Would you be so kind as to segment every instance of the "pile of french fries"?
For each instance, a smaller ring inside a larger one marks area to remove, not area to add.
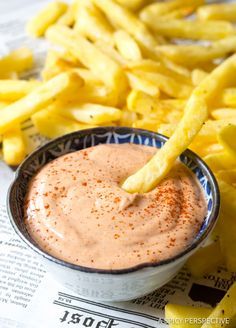
[[[51,2],[28,23],[26,29],[30,37],[45,37],[50,45],[39,80],[20,80],[21,73],[33,67],[33,55],[30,49],[24,48],[17,49],[5,57],[0,59],[0,139],[4,161],[10,165],[18,165],[27,154],[26,141],[22,133],[22,126],[26,120],[30,120],[42,136],[53,138],[78,130],[99,126],[114,125],[141,128],[161,133],[172,138],[168,145],[147,168],[126,180],[123,187],[129,191],[147,191],[164,176],[177,156],[188,146],[205,160],[216,176],[219,184],[222,200],[220,218],[212,237],[214,243],[202,249],[190,259],[187,265],[192,274],[199,277],[213,270],[220,264],[225,264],[230,271],[236,271],[236,107],[236,50],[236,3],[206,5],[205,0],[172,0],[161,2],[146,0],[73,0],[70,5],[59,1]],[[186,313],[186,309],[169,305],[167,316]],[[218,314],[217,307],[212,313],[204,309],[198,313],[205,316]],[[234,290],[232,301],[236,310],[236,296]],[[153,170],[159,173],[148,175]],[[232,310],[231,317],[236,314]]]

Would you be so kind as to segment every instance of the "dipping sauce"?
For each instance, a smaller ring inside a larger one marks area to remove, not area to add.
[[[44,251],[58,258],[78,265],[100,269],[120,269],[132,267],[147,262],[157,262],[174,256],[185,249],[193,240],[200,228],[207,211],[203,190],[194,175],[181,163],[177,162],[167,177],[153,190],[145,194],[129,194],[120,187],[121,182],[143,166],[155,153],[158,149],[151,147],[132,144],[103,144],[62,156],[45,165],[32,179],[25,201],[25,220],[26,226],[31,236]]]

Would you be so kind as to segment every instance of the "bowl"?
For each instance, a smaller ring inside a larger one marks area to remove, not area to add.
[[[207,204],[207,214],[198,233],[190,245],[180,253],[175,256],[156,263],[143,263],[137,266],[124,269],[114,270],[106,270],[84,267],[66,262],[52,256],[41,249],[30,236],[24,223],[23,205],[29,181],[45,164],[62,155],[96,145],[101,144],[113,143],[117,144],[130,143],[153,146],[157,148],[161,148],[167,140],[165,136],[145,130],[122,127],[99,127],[75,132],[58,138],[49,142],[29,155],[16,171],[15,178],[9,189],[7,200],[7,208],[11,223],[15,231],[18,235],[44,262],[46,269],[53,274],[55,279],[59,281],[65,286],[76,293],[84,297],[96,300],[105,301],[121,301],[133,299],[144,295],[162,286],[175,276],[178,271],[192,254],[203,244],[215,225],[218,216],[220,200],[217,183],[212,173],[205,163],[195,154],[187,149],[180,157],[180,161],[192,171],[201,185],[204,191]]]

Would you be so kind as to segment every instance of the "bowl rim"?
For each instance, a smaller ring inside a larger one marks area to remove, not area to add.
[[[213,201],[212,207],[207,225],[204,229],[199,238],[197,238],[187,247],[176,255],[166,259],[156,262],[145,262],[131,267],[120,269],[99,269],[78,265],[62,260],[47,253],[38,246],[35,242],[28,239],[18,226],[16,222],[11,208],[12,192],[14,185],[17,183],[22,170],[38,152],[42,152],[49,148],[56,143],[59,143],[73,138],[86,136],[93,133],[104,132],[102,133],[111,132],[125,131],[128,133],[134,133],[137,135],[146,136],[150,138],[155,138],[162,142],[166,142],[169,138],[164,135],[143,129],[125,127],[110,126],[106,127],[97,127],[73,132],[54,139],[47,142],[29,154],[16,170],[14,178],[8,189],[7,198],[7,212],[12,226],[15,232],[25,244],[39,255],[52,262],[71,269],[82,272],[89,273],[119,275],[136,272],[142,269],[155,268],[160,268],[166,265],[172,264],[178,260],[185,257],[200,246],[205,240],[214,227],[218,217],[220,206],[220,193],[217,181],[211,170],[208,166],[199,156],[187,148],[182,154],[191,159],[193,159],[203,172],[211,186],[212,197]]]

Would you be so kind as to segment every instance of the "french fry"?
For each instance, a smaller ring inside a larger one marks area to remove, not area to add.
[[[156,104],[157,106],[156,111],[161,111],[163,110],[168,111],[172,111],[183,112],[185,108],[186,102],[186,100],[180,99],[160,99]]]
[[[8,131],[3,134],[3,140],[2,138],[3,148],[3,158],[5,162],[9,165],[15,166],[20,164],[22,162],[26,155],[25,146],[22,135],[21,130],[19,125],[16,125],[15,127]]]
[[[12,80],[18,80],[18,76],[17,72],[12,71],[8,71],[10,72],[7,72],[0,74],[0,79],[4,79],[9,80],[9,79]]]
[[[194,67],[202,63],[206,63],[218,58],[221,58],[231,53],[236,51],[236,37],[232,36],[212,43],[208,46],[198,45],[197,44],[191,45],[165,45],[156,47],[157,50],[164,55],[175,62],[182,65],[186,65],[188,67]]]
[[[158,44],[153,36],[149,31],[144,23],[142,22],[130,11],[128,9],[121,6],[113,0],[92,0],[94,4],[98,6],[106,15],[110,21],[120,28],[126,31],[135,38],[138,43],[144,48],[153,50],[153,48]]]
[[[113,60],[119,65],[123,67],[126,65],[127,61],[116,49],[109,44],[101,40],[98,40],[94,43],[97,48],[102,52]]]
[[[131,10],[135,11],[139,9],[144,5],[145,5],[146,0],[128,0],[130,1],[124,0],[117,0],[118,3],[122,6],[126,7]]]
[[[201,137],[204,142],[208,141],[212,142],[217,140],[217,135],[221,130],[223,128],[231,124],[236,124],[236,120],[229,118],[231,119],[223,119],[215,121],[213,120],[207,120],[200,131],[198,137]]]
[[[220,189],[221,195],[221,213],[223,213],[223,215],[235,217],[236,209],[236,204],[235,200],[236,194],[236,188],[235,188],[231,185],[225,182],[218,178],[218,184]],[[222,221],[220,218],[219,222],[223,227],[223,225],[227,226],[227,224],[224,219]],[[234,225],[235,227],[235,231],[236,229],[236,225]],[[235,272],[235,269],[231,270]],[[232,226],[230,225],[233,229],[233,224]],[[218,174],[215,175],[218,177]],[[223,237],[224,233],[222,233]],[[235,259],[235,263],[236,265],[236,261]],[[232,168],[235,169],[235,168],[236,167]],[[236,239],[236,234],[235,237]]]
[[[47,4],[45,8],[44,8],[34,17],[28,22],[26,29],[28,34],[33,37],[38,37],[43,36],[48,28],[57,21],[59,17],[63,15],[67,10],[68,9],[68,5],[63,2],[55,1]]]
[[[186,17],[190,15],[194,12],[196,8],[193,6],[188,6],[190,7],[185,7],[177,9],[172,11],[167,14],[164,15],[165,19],[181,19]]]
[[[163,17],[158,19],[143,19],[144,22],[152,29],[160,35],[170,38],[181,38],[195,40],[217,40],[225,38],[231,36],[235,34],[235,30],[232,24],[228,22],[222,21],[207,21],[202,24],[202,22],[190,20],[183,20],[177,19],[167,20]]]
[[[189,148],[203,158],[209,155],[210,154],[214,155],[222,152],[223,151],[223,147],[216,142],[208,142],[208,141],[204,143],[197,137],[196,138],[190,145]]]
[[[204,71],[201,69],[194,69],[191,74],[192,82],[194,86],[196,86],[200,84],[206,77],[208,73]]]
[[[114,45],[113,36],[113,29],[112,27],[102,12],[98,8],[93,5],[89,0],[80,2],[77,9],[76,18],[74,29],[84,36],[92,41],[101,40],[105,42]]]
[[[132,127],[137,128],[139,128],[149,130],[155,132],[157,132],[158,127],[161,123],[162,122],[158,120],[148,119],[144,119],[146,118],[138,120],[133,123]]]
[[[0,100],[12,102],[17,100],[23,97],[31,92],[41,84],[39,81],[34,80],[30,81],[22,80],[0,80]]]
[[[34,114],[31,118],[33,123],[40,134],[48,138],[55,138],[75,131],[96,127],[93,125],[91,125],[80,123],[51,112],[45,109]]]
[[[236,169],[225,169],[227,170],[222,170],[218,172],[217,173],[217,178],[218,178],[223,181],[227,183],[228,184],[234,185],[232,186],[236,187],[236,186],[234,186],[236,184]]]
[[[223,92],[221,101],[223,105],[230,107],[235,107],[236,109],[236,88],[228,88],[223,91]]]
[[[157,102],[158,101],[149,95],[139,90],[132,90],[128,96],[127,99],[127,107],[129,111],[138,113],[139,114],[147,115],[151,113],[151,111],[155,110],[155,106]]]
[[[91,43],[81,36],[75,33],[69,29],[65,27],[61,26],[54,26],[48,30],[46,35],[49,40],[58,44],[70,50],[76,58],[77,58],[87,67],[91,69],[91,70],[98,78],[103,80],[106,85],[110,87],[120,95],[124,93],[127,89],[128,85],[127,79],[124,73],[119,65],[113,60],[107,56]]]
[[[223,264],[223,257],[221,252],[220,243],[218,242],[214,242],[206,246],[201,248],[193,255],[190,258],[187,262],[187,267],[193,276],[199,278],[208,273],[210,273],[217,269],[219,265]]]
[[[89,84],[104,85],[104,84],[100,78],[99,80],[95,74],[90,70],[85,68],[77,68],[73,70],[84,79],[86,85],[87,83]]]
[[[231,124],[226,126],[219,132],[218,137],[219,143],[223,146],[226,152],[236,160],[236,144],[235,140],[236,132],[236,125]]]
[[[67,27],[72,27],[74,25],[75,21],[75,14],[77,11],[77,3],[78,2],[74,1],[68,7],[65,13],[58,19],[56,23],[60,25],[69,26]]]
[[[8,101],[0,101],[0,110],[1,110],[6,107],[12,102]]]
[[[191,94],[192,88],[191,86],[177,81],[173,78],[169,76],[162,74],[154,72],[154,73],[145,72],[137,70],[134,70],[135,75],[138,76],[144,80],[148,81],[154,85],[156,85],[160,90],[166,94],[171,97],[178,98],[187,98]]]
[[[168,303],[165,307],[165,320],[169,323],[169,327],[172,328],[201,328],[201,321],[206,318],[211,314],[212,310],[208,308],[202,307],[198,307],[186,306]],[[195,320],[195,322],[193,322],[193,317]],[[199,323],[197,323],[199,318]]]
[[[235,168],[236,164],[236,161],[234,157],[227,153],[223,150],[223,151],[215,153],[211,153],[206,156],[203,158],[204,160],[209,166],[213,171],[215,173],[216,173],[221,170],[227,169],[231,169]]]
[[[142,91],[150,95],[155,97],[159,97],[160,93],[160,89],[156,85],[149,81],[144,79],[139,75],[129,72],[127,72],[127,76],[129,81],[129,83],[132,89],[134,89]]]
[[[231,119],[231,118],[236,120],[236,108],[219,108],[221,109],[212,110],[211,112],[211,116],[216,120],[218,120]]]
[[[196,7],[204,4],[204,0],[170,0],[172,1],[162,2],[160,3],[156,2],[147,6],[143,8],[140,14],[140,18],[145,21],[147,19],[155,19],[159,16],[161,16],[169,13],[180,8],[183,8],[187,6],[194,6]]]
[[[232,22],[236,21],[236,4],[234,3],[221,3],[219,4],[214,4],[202,6],[198,8],[197,13],[197,18],[201,20],[223,20],[232,21]]]
[[[119,123],[120,126],[125,126],[132,127],[133,123],[138,119],[137,113],[128,111],[127,109],[123,109],[121,112],[121,117]]]
[[[82,64],[77,60],[73,59],[70,57],[68,59],[68,55],[61,52],[56,51],[53,49],[49,49],[47,53],[47,54],[44,67],[41,73],[42,78],[46,81],[61,73],[72,69],[76,67],[76,68]]]
[[[137,43],[136,42],[126,31],[122,30],[119,30],[115,32],[114,35],[115,44],[118,50],[123,57],[128,60],[141,60],[142,58],[142,54],[140,49]]]
[[[116,108],[97,104],[91,104],[87,103],[87,104],[73,104],[67,107],[62,107],[56,108],[56,112],[60,114],[61,115],[80,122],[93,125],[97,125],[115,121],[118,121],[121,117],[121,110],[120,110]]]
[[[207,321],[200,327],[203,328],[224,328],[228,327],[230,323],[232,324],[234,317],[236,314],[236,283],[234,283],[230,288],[226,294],[209,316]],[[229,319],[224,321],[223,320],[223,319]]]
[[[168,121],[169,115],[173,114],[180,117],[182,116],[184,107],[186,102],[181,100],[161,100],[155,97],[155,98],[139,90],[132,90],[127,98],[127,107],[130,111],[135,112],[144,116],[149,115],[150,119],[156,119],[161,120],[163,119]]]
[[[165,136],[169,137],[173,134],[177,127],[177,124],[169,123],[163,123],[162,125],[161,123],[157,130],[157,132],[164,135]]]
[[[164,62],[160,62],[154,61],[150,59],[143,59],[137,61],[129,62],[126,64],[127,70],[139,70],[149,73],[158,73],[163,74],[175,79],[180,82],[183,83],[190,84],[191,86],[191,80],[189,76],[185,76],[187,75],[180,72],[178,72],[170,67],[167,66]]]
[[[42,72],[42,76],[45,81],[47,81],[56,76],[64,72],[70,71],[76,67],[71,63],[61,58],[57,58],[53,64],[54,65],[48,66],[50,67],[45,67],[43,71]]]
[[[170,112],[167,111],[163,116],[162,119],[162,121],[169,123],[179,123],[183,116],[183,113],[179,111],[180,112],[174,112],[176,111]],[[155,118],[158,113],[153,114],[155,115],[151,114],[150,117]]]
[[[97,103],[102,105],[113,106],[117,106],[118,104],[118,100],[117,95],[113,90],[108,87],[104,85],[100,84],[89,83],[87,82],[82,88],[81,86],[80,92],[76,93],[73,97],[75,101],[77,101],[81,103],[84,102],[88,102]],[[72,95],[71,98],[72,100]]]
[[[1,110],[0,117],[0,134],[4,133],[12,128],[16,124],[20,123],[29,118],[31,115],[54,102],[59,97],[65,96],[78,91],[83,84],[83,80],[77,74],[73,73],[63,73],[45,83],[38,87],[28,95]]]
[[[228,82],[232,79],[235,73],[236,65],[236,54],[225,61],[203,80],[193,92],[187,103],[184,116],[171,137],[166,143],[146,165],[134,174],[125,180],[122,186],[126,191],[131,193],[138,192],[147,192],[155,187],[158,182],[162,180],[164,176],[168,173],[176,159],[190,144],[196,135],[200,130],[208,115],[208,107],[217,93],[226,86]]]
[[[236,242],[236,237],[235,239],[236,233],[235,216],[235,212],[234,212],[230,214],[228,213],[223,213],[217,225],[218,226],[218,230],[220,237],[220,241],[222,252],[224,256],[227,269],[232,272],[235,272],[236,268],[236,261],[235,254],[236,250],[235,246]],[[236,188],[231,187],[234,189],[234,198],[235,196],[235,192]],[[227,191],[230,192],[230,190]],[[231,326],[234,327],[236,326]]]
[[[8,74],[12,72],[15,72],[20,73],[28,69],[32,68],[33,64],[33,55],[31,50],[27,48],[20,48],[13,51],[6,56],[0,59],[0,69],[1,75],[4,74]]]

